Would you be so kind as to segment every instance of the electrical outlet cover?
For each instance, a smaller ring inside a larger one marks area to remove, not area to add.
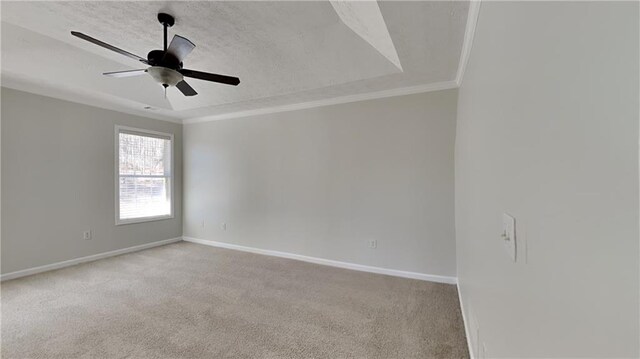
[[[503,223],[502,228],[501,239],[503,243],[508,254],[515,263],[516,259],[516,239],[515,222],[515,218],[505,213],[503,215]]]

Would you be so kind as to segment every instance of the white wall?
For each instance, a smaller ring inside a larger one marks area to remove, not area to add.
[[[455,252],[453,194],[453,157],[457,91],[450,90],[236,119],[184,125],[185,203],[184,236],[192,237],[372,266],[446,276],[455,276]],[[367,240],[378,240],[378,249],[368,249]],[[221,223],[228,224],[225,232],[220,227]]]
[[[465,312],[478,357],[483,356],[476,343],[475,323],[479,324],[480,342],[486,345],[485,357],[639,357],[639,296],[638,166],[639,48],[638,3],[534,2],[483,2],[469,64],[459,96],[456,147],[456,221],[458,274]],[[500,239],[501,216],[504,211],[516,216],[518,255],[517,264],[509,261]]]
[[[3,274],[85,256],[181,236],[182,228],[182,163],[181,125],[173,123],[130,115],[8,89],[2,88],[1,126],[2,186],[1,270]],[[115,226],[114,171],[114,128],[116,124],[173,133],[175,137],[175,218],[161,221]],[[93,240],[83,240],[83,230],[93,229]]]

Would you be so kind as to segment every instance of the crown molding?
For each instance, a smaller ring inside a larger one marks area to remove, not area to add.
[[[480,7],[481,0],[470,0],[464,39],[458,69],[455,80],[458,87],[461,86],[470,55],[473,43]]]
[[[241,111],[186,119],[182,120],[183,125],[220,120],[283,112],[340,104],[406,95],[436,91],[457,88],[461,86],[472,48],[480,9],[481,0],[470,0],[462,48],[455,80],[428,84],[360,94],[343,96],[313,101]]]
[[[132,101],[123,99],[107,94],[88,91],[82,91],[76,88],[54,84],[8,72],[2,72],[0,75],[0,84],[2,87],[65,101],[118,112],[141,117],[181,124],[182,119],[167,116],[155,112],[135,109],[134,106],[143,106]]]
[[[455,81],[448,81],[415,86],[399,88],[374,92],[343,96],[312,101],[285,105],[248,110],[201,117],[183,120],[183,124],[190,124],[243,117],[292,111],[340,104],[363,101],[391,97],[451,89],[458,87]]]

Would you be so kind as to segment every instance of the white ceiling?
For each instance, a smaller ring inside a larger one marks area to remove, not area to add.
[[[455,80],[463,44],[469,3],[453,1],[411,1],[348,2],[336,1],[236,2],[139,2],[82,1],[62,2],[1,2],[2,85],[103,107],[164,119],[183,120],[379,91],[446,82]],[[159,11],[172,13],[176,18],[175,26],[169,29],[169,36],[176,34],[187,37],[197,46],[185,61],[185,68],[237,76],[242,80],[238,88],[192,79],[187,80],[199,94],[193,97],[185,97],[174,88],[170,88],[165,100],[162,88],[149,77],[113,78],[102,76],[102,72],[144,68],[136,61],[71,36],[70,30],[79,31],[144,57],[150,50],[162,48],[162,27],[155,19]]]

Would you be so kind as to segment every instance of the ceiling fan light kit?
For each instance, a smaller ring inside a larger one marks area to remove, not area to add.
[[[72,35],[150,66],[145,69],[108,72],[102,74],[111,77],[128,77],[141,75],[147,73],[157,82],[163,86],[166,94],[166,88],[174,86],[186,96],[193,96],[198,94],[183,78],[187,77],[236,86],[241,82],[235,77],[197,71],[183,68],[183,60],[196,47],[191,41],[176,34],[168,45],[168,28],[175,24],[175,19],[171,15],[164,13],[158,13],[158,20],[163,26],[164,50],[153,50],[149,52],[146,59],[79,32],[71,31]]]
[[[165,67],[159,66],[152,66],[145,71],[157,82],[161,84],[165,87],[172,86],[176,86],[179,82],[183,81],[183,75],[177,71]]]

